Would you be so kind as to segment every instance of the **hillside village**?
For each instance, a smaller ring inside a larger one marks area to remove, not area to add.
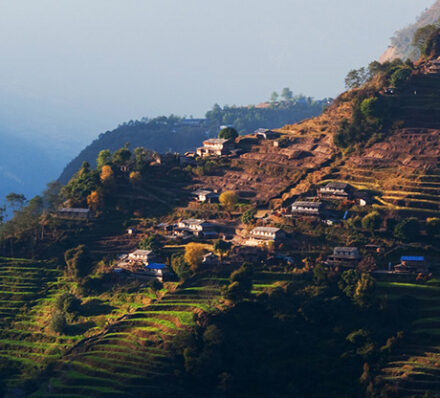
[[[0,343],[2,393],[9,397],[140,397],[247,397],[286,396],[383,398],[439,396],[438,372],[440,284],[438,279],[440,260],[440,127],[439,122],[440,46],[415,63],[398,60],[382,64],[371,63],[369,78],[340,95],[320,116],[273,130],[262,127],[239,135],[234,126],[222,126],[216,137],[209,137],[187,152],[154,153],[142,147],[100,151],[95,167],[85,162],[66,185],[51,185],[45,193],[25,204],[17,197],[14,218],[2,226],[0,245],[0,305],[2,336]]]

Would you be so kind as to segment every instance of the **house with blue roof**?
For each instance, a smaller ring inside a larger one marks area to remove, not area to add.
[[[144,272],[148,277],[155,278],[163,282],[164,278],[165,275],[169,273],[169,269],[165,264],[159,263],[150,263],[144,267]]]
[[[402,256],[400,260],[400,264],[396,265],[394,268],[395,271],[399,273],[420,273],[425,274],[429,273],[429,268],[426,261],[424,256]]]

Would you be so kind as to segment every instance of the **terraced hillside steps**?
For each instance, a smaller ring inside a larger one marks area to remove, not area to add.
[[[126,315],[100,335],[94,337],[76,347],[72,352],[58,360],[55,365],[55,372],[51,372],[52,377],[36,392],[30,396],[34,398],[53,397],[146,397],[183,396],[183,392],[170,381],[173,375],[169,354],[167,350],[168,342],[181,330],[194,324],[194,313],[201,310],[208,310],[216,307],[221,287],[218,282],[207,279],[196,286],[190,286],[168,293],[161,299],[149,305],[137,309],[134,313]]]
[[[365,190],[369,190],[376,193],[375,199],[377,207],[382,207],[389,210],[400,211],[410,215],[423,217],[434,216],[439,216],[440,212],[440,172],[434,173],[429,175],[423,174],[416,174],[413,170],[402,167],[398,170],[385,167],[383,168],[373,168],[344,166],[338,172],[334,173],[321,183],[326,183],[335,181],[348,183],[356,189]]]
[[[10,259],[0,258],[0,328],[1,332],[0,347],[0,360],[8,368],[9,376],[6,380],[7,385],[11,387],[15,385],[17,380],[23,381],[28,377],[32,377],[33,373],[45,367],[48,362],[60,355],[66,346],[72,343],[69,339],[50,336],[43,331],[40,319],[46,316],[45,311],[47,302],[55,299],[51,296],[54,291],[61,272],[54,264],[23,259]]]
[[[417,299],[417,313],[418,317],[412,324],[412,333],[409,337],[410,343],[400,348],[384,368],[381,375],[385,381],[399,397],[408,398],[422,398],[428,393],[430,397],[440,397],[440,318],[437,313],[440,308],[440,281],[435,280],[425,283],[382,283],[381,288],[392,296],[409,295]]]

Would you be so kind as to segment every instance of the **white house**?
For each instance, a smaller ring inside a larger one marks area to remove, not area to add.
[[[283,239],[285,237],[285,233],[281,229],[273,227],[257,227],[252,230],[250,234],[253,239],[265,241],[274,241],[276,242]]]
[[[209,190],[200,189],[192,193],[196,200],[203,203],[207,202],[208,203],[212,203],[217,202],[219,198],[219,194]]]
[[[348,184],[340,182],[331,182],[325,186],[319,188],[319,196],[321,197],[325,197],[335,199],[348,199],[350,196],[350,187]]]
[[[306,201],[297,201],[293,203],[291,207],[291,211],[293,215],[303,215],[320,216],[322,212],[323,208],[323,206],[322,202]]]
[[[229,154],[231,150],[235,148],[235,144],[232,140],[226,139],[213,138],[204,141],[202,147],[197,148],[197,155],[201,157],[212,156],[220,156],[224,155]]]
[[[132,261],[139,261],[144,263],[148,263],[155,257],[153,251],[149,250],[144,250],[138,249],[128,255],[128,259]]]

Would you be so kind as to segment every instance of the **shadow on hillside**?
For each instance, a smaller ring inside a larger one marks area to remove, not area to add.
[[[92,328],[96,326],[95,322],[91,321],[87,321],[81,323],[69,325],[67,326],[65,331],[66,335],[71,336],[75,336],[84,334],[87,331]]]
[[[85,317],[92,316],[104,315],[108,314],[113,310],[116,308],[98,299],[93,299],[81,305],[80,314]]]

